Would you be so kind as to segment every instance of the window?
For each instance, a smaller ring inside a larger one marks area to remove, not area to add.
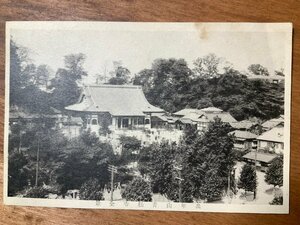
[[[92,119],[91,124],[93,125],[97,125],[98,123],[97,124],[97,119]]]
[[[129,125],[129,120],[130,119],[127,118],[123,119],[122,123],[123,127],[128,127]]]
[[[144,124],[143,118],[138,118],[138,122],[139,126],[140,124]]]
[[[150,120],[149,119],[145,119],[145,124],[149,124],[150,122]]]

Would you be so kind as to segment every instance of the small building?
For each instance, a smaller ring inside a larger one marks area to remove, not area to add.
[[[173,113],[173,116],[177,118],[180,118],[185,116],[191,113],[196,113],[196,114],[200,112],[200,110],[198,109],[187,108],[183,109],[177,112]]]
[[[236,130],[229,133],[230,135],[234,135],[234,147],[236,150],[243,151],[250,151],[257,148],[257,140],[256,142],[257,135],[247,131]]]
[[[253,151],[250,152],[243,156],[243,160],[248,163],[253,164],[256,162],[257,169],[261,170],[262,171],[266,171],[271,162],[277,157],[277,155],[268,153]]]
[[[10,108],[9,117],[9,125],[20,124],[32,125],[37,124],[43,124],[49,127],[53,127],[57,125],[58,120],[61,115],[60,111],[57,110],[51,107],[47,114],[43,114],[33,113],[28,112],[22,108],[18,107],[12,107]]]
[[[74,117],[70,116],[66,117],[66,116],[61,119],[61,130],[63,134],[67,137],[71,139],[72,138],[78,137],[81,133],[81,130],[83,126],[83,121],[81,117]]]
[[[222,122],[230,124],[236,122],[238,122],[227,112],[225,112],[221,109],[214,107],[207,107],[209,108],[197,109],[183,109],[173,114],[177,116],[180,117],[177,122],[179,128],[180,127],[181,128],[185,126],[194,126],[198,129],[196,130],[204,131],[206,130],[210,122],[213,122],[216,117],[220,118]]]
[[[90,85],[84,86],[79,100],[76,104],[65,107],[65,109],[74,115],[82,117],[85,122],[85,127],[98,135],[100,129],[120,130],[123,129],[138,129],[151,128],[151,126],[162,125],[165,121],[161,119],[161,116],[164,112],[164,110],[150,104],[145,97],[141,86],[131,85],[110,85],[104,84],[102,85]],[[152,124],[152,118],[154,123]]]
[[[243,121],[239,121],[230,123],[230,124],[234,129],[239,130],[248,131],[252,129],[253,129],[258,126],[258,123],[257,122],[253,122],[249,120],[241,120]]]
[[[284,149],[284,127],[282,126],[277,126],[279,127],[275,127],[270,130],[265,132],[261,135],[257,137],[257,141],[258,149],[259,150],[272,153],[281,154],[283,153]]]

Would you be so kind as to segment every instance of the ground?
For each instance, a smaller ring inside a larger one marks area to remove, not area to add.
[[[247,192],[246,196],[245,193],[244,189],[239,189],[237,194],[232,196],[232,198],[225,197],[222,202],[227,202],[233,204],[268,204],[273,200],[274,196],[278,196],[282,195],[282,191],[281,188],[276,188],[272,185],[267,184],[264,180],[265,173],[260,171],[257,171],[257,182],[258,182],[256,199],[254,201],[253,198],[253,192]],[[236,180],[238,180],[242,167],[245,163],[243,162],[238,162],[235,167],[236,167]]]

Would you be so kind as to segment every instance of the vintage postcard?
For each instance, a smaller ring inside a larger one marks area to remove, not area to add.
[[[6,27],[6,89],[4,167],[4,203],[10,205],[82,208],[222,212],[270,213],[283,214],[289,212],[289,181],[292,24],[288,23],[160,23],[106,22],[7,22]]]

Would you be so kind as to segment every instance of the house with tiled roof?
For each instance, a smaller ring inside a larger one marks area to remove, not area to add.
[[[210,122],[213,122],[216,117],[220,118],[222,122],[230,124],[236,122],[235,118],[233,118],[229,112],[225,112],[221,109],[214,107],[207,107],[209,108],[197,109],[187,109],[181,110],[173,114],[178,116],[181,115],[181,116],[177,121],[178,125],[182,124],[184,126],[195,126],[198,130],[202,131],[206,130]]]
[[[267,121],[262,124],[263,131],[264,130],[266,131],[269,130],[277,126],[284,125],[284,115],[280,115],[278,118],[274,118]]]
[[[230,123],[231,126],[235,129],[239,130],[248,131],[258,126],[258,123],[257,122],[253,122],[249,120],[241,120],[243,121],[239,121]]]
[[[272,162],[277,156],[278,155],[264,152],[249,151],[251,152],[249,152],[243,156],[243,160],[247,162],[248,163],[252,164],[256,165],[256,168],[261,171],[266,171],[269,166]]]
[[[141,86],[131,85],[110,85],[105,84],[101,85],[88,85],[84,86],[79,100],[76,104],[65,107],[66,110],[74,114],[79,115],[84,119],[87,128],[94,132],[98,133],[101,127],[106,126],[113,130],[135,128],[144,128],[146,127],[151,128],[151,120],[154,115],[160,115],[164,113],[164,110],[150,104],[145,97]]]
[[[242,151],[246,151],[256,149],[257,145],[257,140],[256,142],[257,135],[247,131],[237,130],[230,132],[229,135],[233,135],[234,137],[234,148],[237,150]]]
[[[282,126],[277,126],[279,127],[275,127],[270,130],[265,132],[261,135],[257,137],[257,140],[258,150],[269,152],[273,153],[282,154],[284,150],[284,127]]]

